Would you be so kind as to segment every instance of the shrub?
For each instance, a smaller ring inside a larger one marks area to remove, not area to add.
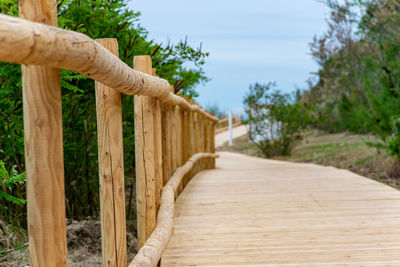
[[[257,146],[260,151],[267,157],[281,155],[290,155],[294,145],[302,138],[301,130],[307,127],[311,121],[310,113],[305,105],[295,101],[294,97],[281,91],[276,89],[276,84],[271,82],[265,85],[257,83],[250,86],[249,91],[245,97],[244,102],[248,118],[250,128],[249,137]]]

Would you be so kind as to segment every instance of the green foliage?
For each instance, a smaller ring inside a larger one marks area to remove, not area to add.
[[[244,102],[248,118],[248,122],[250,126],[250,131],[249,135],[250,139],[256,143],[259,150],[267,157],[279,155],[289,155],[293,147],[298,141],[302,139],[301,130],[306,128],[311,122],[312,118],[308,109],[305,105],[300,102],[295,102],[295,98],[276,89],[275,83],[269,83],[265,85],[257,83],[250,86],[249,91],[245,97]]]
[[[390,155],[395,156],[399,159],[400,159],[400,117],[398,117],[392,120],[393,136],[388,139],[387,146],[388,151]]]
[[[25,173],[19,173],[17,170],[17,166],[13,165],[9,172],[6,168],[6,164],[0,160],[0,215],[6,222],[14,224],[18,226],[23,226],[25,223],[25,218],[19,218],[25,214],[25,208],[24,204],[26,203],[25,197],[25,193],[23,188],[25,181]]]
[[[6,170],[4,162],[0,160],[0,200],[3,199],[10,202],[14,204],[21,205],[25,204],[26,200],[13,196],[9,193],[6,191],[12,191],[12,189],[18,185],[23,184],[25,181],[25,173],[19,174],[18,173],[15,166],[11,169],[10,173]]]
[[[316,115],[319,119],[315,123],[314,127],[331,132],[349,131],[362,134],[369,133],[379,136],[383,143],[387,143],[388,149],[393,155],[397,155],[398,143],[392,118],[398,118],[400,114],[400,33],[397,28],[400,22],[399,1],[395,0],[369,0],[365,1],[353,0],[340,1],[334,0],[326,0],[325,2],[331,10],[331,16],[328,22],[328,31],[320,37],[316,37],[310,45],[311,53],[320,67],[314,81],[310,83],[310,89],[302,94],[302,101],[314,106]]]
[[[210,104],[206,105],[205,110],[207,110],[211,113],[214,113],[215,116],[220,119],[228,117],[227,116],[227,112],[221,109],[221,108],[218,104],[214,103],[215,104]]]
[[[195,89],[196,85],[208,81],[202,68],[208,53],[202,51],[201,46],[197,49],[188,45],[187,40],[182,40],[175,44],[168,43],[164,45],[151,40],[147,31],[139,25],[140,13],[128,9],[126,0],[58,0],[58,27],[84,33],[93,39],[100,38],[117,38],[119,45],[119,56],[127,65],[132,65],[134,55],[151,55],[153,62],[153,67],[157,68],[157,74],[175,85],[175,90],[182,94],[194,97],[198,95]],[[97,216],[99,211],[99,196],[95,92],[93,81],[82,75],[68,70],[61,70],[65,180],[67,217],[80,218],[88,216]],[[7,163],[7,170],[12,166],[16,166],[15,170],[22,173],[25,169],[24,162],[24,151],[21,72],[19,65],[0,62],[0,111],[2,115],[0,122],[0,159]],[[130,189],[134,184],[134,119],[133,96],[122,96],[123,125],[125,166],[126,176],[125,183]],[[18,12],[17,0],[0,1],[0,13],[16,16]],[[19,224],[24,226],[25,211],[14,207],[10,212],[21,219]],[[23,186],[17,185],[18,194],[23,196]],[[135,213],[128,210],[128,217]],[[135,201],[131,196],[130,200]]]

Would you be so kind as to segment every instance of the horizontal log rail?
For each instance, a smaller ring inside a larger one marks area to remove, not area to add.
[[[217,134],[228,130],[229,128],[229,117],[224,117],[226,118],[219,119],[215,127],[216,128],[215,133]],[[232,118],[232,127],[236,127],[242,124],[242,118],[243,114],[239,113],[240,114],[233,115]]]
[[[156,266],[161,259],[162,253],[165,249],[173,233],[173,219],[175,207],[175,196],[184,176],[193,169],[195,163],[201,159],[210,158],[217,158],[219,155],[207,153],[198,153],[190,158],[185,164],[177,169],[174,174],[165,186],[163,187],[161,196],[160,207],[157,218],[157,224],[155,229],[129,265],[129,267],[133,267]]]
[[[114,89],[128,95],[142,95],[156,97],[162,102],[181,106],[182,108],[201,113],[208,118],[217,122],[217,118],[209,114],[196,105],[192,105],[182,97],[173,94],[170,90],[171,85],[165,80],[134,70],[105,48],[87,36],[81,33],[66,30],[26,20],[5,15],[0,15],[0,38],[1,42],[0,51],[0,61],[29,65],[37,65],[50,66],[56,68],[73,70]]]
[[[216,129],[215,131],[215,135],[216,134],[227,131],[229,130],[229,126],[224,126],[226,127]],[[240,122],[236,122],[232,124],[232,128],[238,127],[238,126],[242,125],[242,122],[238,121]]]
[[[102,233],[102,266],[127,266],[124,170],[123,159],[121,93],[134,96],[135,122],[135,144],[138,238],[140,250],[130,266],[155,266],[160,259],[163,250],[172,234],[172,221],[175,199],[194,175],[201,170],[215,168],[215,147],[214,143],[215,127],[218,119],[187,98],[175,95],[169,82],[158,77],[152,65],[150,56],[135,56],[133,69],[118,58],[118,43],[116,39],[106,38],[94,41],[84,34],[57,28],[49,25],[57,25],[57,2],[53,0],[20,0],[20,16],[24,19],[0,15],[0,61],[22,64],[23,95],[27,185],[28,224],[30,263],[31,267],[67,266],[67,254],[62,130],[61,89],[59,68],[75,71],[95,80],[98,142],[101,229]]]

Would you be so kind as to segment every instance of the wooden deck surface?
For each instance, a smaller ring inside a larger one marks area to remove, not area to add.
[[[175,232],[162,259],[162,266],[333,266],[400,266],[400,192],[390,187],[344,170],[308,164],[299,164],[259,159],[237,154],[223,152],[217,162],[217,169],[203,172],[197,175],[188,185],[177,201],[175,224]]]

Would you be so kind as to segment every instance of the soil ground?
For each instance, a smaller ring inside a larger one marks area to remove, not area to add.
[[[101,266],[101,230],[100,221],[91,219],[81,220],[82,221],[67,220],[67,231],[68,253],[68,266],[76,267],[93,266]],[[4,235],[4,238],[8,238],[7,242],[11,243],[11,247],[15,247],[14,244],[16,240],[9,240],[13,238],[18,238],[19,243],[24,244],[19,246],[15,246],[19,249],[9,249],[3,253],[0,252],[0,266],[9,267],[22,267],[29,266],[29,257],[26,233],[20,232],[18,237],[16,235],[16,231],[11,229],[7,229],[8,234]],[[137,240],[134,233],[127,231],[128,259],[129,263],[137,253]],[[3,229],[7,228],[5,224],[0,223]],[[0,235],[0,239],[2,239],[1,233]]]

